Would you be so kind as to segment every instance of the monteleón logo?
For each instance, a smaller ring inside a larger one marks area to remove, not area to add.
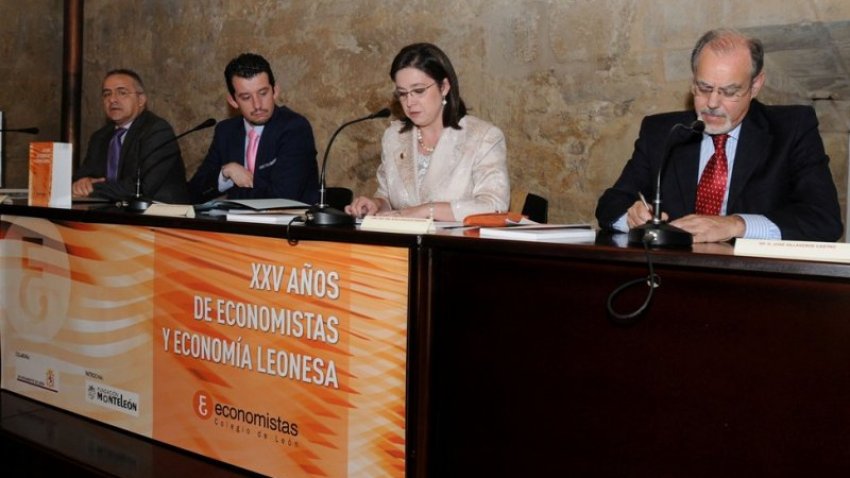
[[[122,412],[135,417],[139,417],[139,394],[86,380],[86,401],[95,405]]]
[[[200,418],[205,420],[214,416],[224,419],[240,422],[244,424],[263,428],[270,431],[283,433],[294,437],[298,436],[298,424],[267,412],[259,412],[243,409],[226,403],[215,403],[210,394],[205,391],[197,391],[193,398],[193,408],[196,415]]]

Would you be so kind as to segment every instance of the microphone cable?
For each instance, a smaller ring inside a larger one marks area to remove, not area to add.
[[[306,218],[303,214],[298,216],[294,217],[287,223],[286,228],[286,237],[287,241],[290,246],[295,246],[299,243],[298,239],[292,238],[291,233],[291,226],[296,223],[306,224]]]
[[[661,277],[655,273],[649,244],[654,240],[654,235],[647,234],[642,241],[645,251],[647,264],[649,273],[647,277],[635,279],[621,285],[610,294],[607,301],[607,308],[609,319],[617,325],[627,326],[636,323],[638,318],[645,312],[651,301],[656,288],[660,287],[661,283]],[[641,283],[646,283],[648,289],[646,297],[644,301],[638,308],[631,312],[625,313],[617,312],[614,308],[614,301],[619,294],[627,289]]]

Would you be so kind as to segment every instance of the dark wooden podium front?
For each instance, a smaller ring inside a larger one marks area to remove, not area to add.
[[[430,344],[432,359],[429,418],[430,476],[848,476],[850,465],[850,266],[736,257],[722,245],[695,247],[695,252],[661,251],[653,255],[661,282],[645,315],[631,326],[614,325],[605,307],[610,294],[621,284],[648,275],[643,251],[602,245],[587,247],[489,241],[461,242],[429,235],[425,240],[432,280]],[[644,298],[648,287],[641,285],[623,296],[618,312],[633,310]]]

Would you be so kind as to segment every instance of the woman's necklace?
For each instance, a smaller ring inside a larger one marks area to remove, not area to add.
[[[417,128],[416,130],[417,134],[417,139],[420,146],[425,153],[425,154],[429,155],[435,151],[436,144],[434,147],[429,147],[425,145],[422,135],[421,129]]]

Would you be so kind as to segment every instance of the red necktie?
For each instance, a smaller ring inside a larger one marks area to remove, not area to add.
[[[728,169],[725,145],[728,135],[725,134],[712,136],[715,148],[715,151],[708,162],[699,181],[697,192],[695,213],[699,214],[710,215],[719,215],[725,194],[727,184]]]

